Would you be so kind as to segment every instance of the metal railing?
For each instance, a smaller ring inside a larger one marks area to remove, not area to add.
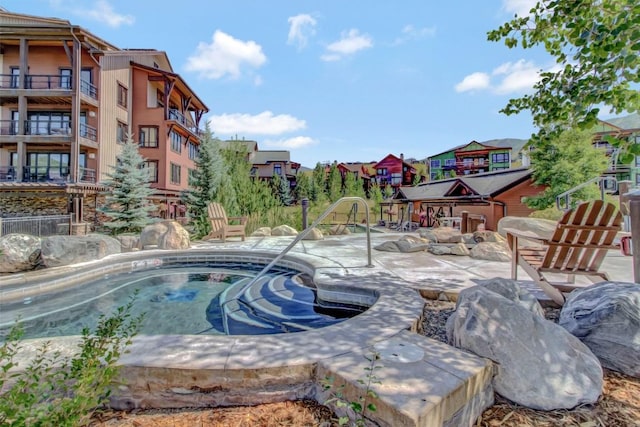
[[[365,208],[366,216],[367,255],[367,267],[373,267],[372,258],[369,213],[369,207],[365,199],[358,197],[343,197],[328,207],[310,226],[305,229],[282,251],[267,265],[250,281],[242,287],[235,297],[223,302],[221,309],[225,331],[228,331],[228,327],[225,312],[226,305],[230,302],[238,299],[240,295],[244,294],[248,288],[252,286],[292,249],[296,244],[302,240],[316,227],[339,205],[346,201],[352,201],[355,203],[361,202]]]
[[[560,210],[571,209],[570,205],[571,195],[578,191],[591,185],[598,185],[600,190],[600,197],[603,201],[606,191],[615,192],[618,185],[616,177],[606,176],[599,176],[564,192],[556,196],[556,207]],[[610,187],[607,183],[613,183]]]
[[[59,235],[69,235],[70,233],[73,214],[67,215],[36,216],[28,217],[12,217],[0,218],[0,235],[5,235],[14,233],[27,234],[40,237],[44,236]]]

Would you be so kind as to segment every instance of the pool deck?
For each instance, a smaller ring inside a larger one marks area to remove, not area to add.
[[[510,262],[493,262],[449,255],[436,256],[426,252],[400,253],[372,250],[371,265],[368,261],[366,234],[353,234],[345,236],[331,236],[319,241],[303,240],[291,249],[290,258],[312,267],[319,291],[340,300],[342,294],[355,288],[377,297],[377,302],[367,311],[340,324],[316,330],[291,334],[248,336],[137,336],[128,353],[121,358],[122,376],[128,380],[116,389],[111,403],[115,408],[198,407],[241,405],[305,398],[312,398],[323,404],[331,395],[323,390],[324,378],[332,378],[348,401],[357,401],[364,392],[361,380],[367,382],[371,355],[378,354],[380,358],[375,364],[373,389],[379,396],[373,400],[378,410],[365,414],[380,425],[399,426],[455,426],[472,425],[481,412],[493,403],[491,380],[493,369],[491,362],[415,333],[419,329],[423,306],[423,297],[454,299],[460,291],[483,280],[497,277],[510,278]],[[79,267],[89,270],[111,263],[138,262],[142,259],[183,256],[197,257],[206,252],[278,255],[292,241],[292,237],[250,238],[243,242],[233,238],[225,242],[194,242],[192,249],[185,251],[165,251],[155,250],[116,255]],[[613,281],[633,281],[632,258],[611,251],[604,264]],[[372,248],[386,240],[396,240],[407,233],[376,233],[371,235]],[[519,272],[520,283],[544,299],[525,273]],[[76,338],[65,337],[53,341],[55,348],[67,349]],[[38,339],[24,347],[25,358],[36,349]],[[75,267],[61,268],[60,272],[79,270]],[[33,275],[47,275],[41,271]]]

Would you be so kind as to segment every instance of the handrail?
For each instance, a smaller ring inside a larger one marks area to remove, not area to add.
[[[373,267],[372,260],[369,214],[369,207],[366,202],[362,197],[350,197],[344,197],[335,202],[331,205],[308,227],[299,234],[296,237],[291,243],[266,266],[250,281],[241,288],[234,298],[227,300],[222,303],[221,310],[224,314],[224,307],[230,302],[238,299],[240,295],[244,294],[248,288],[256,283],[258,279],[271,269],[275,264],[299,242],[305,237],[340,204],[346,201],[362,202],[366,209],[365,209],[367,244],[368,262],[367,267]]]
[[[564,198],[565,205],[564,209],[569,209],[569,205],[570,195],[579,190],[589,185],[598,184],[600,188],[601,195],[601,199],[604,200],[605,185],[603,184],[609,181],[613,182],[615,187],[614,191],[617,190],[617,180],[615,177],[607,176],[598,176],[587,181],[556,196],[556,207],[562,211],[561,202]]]

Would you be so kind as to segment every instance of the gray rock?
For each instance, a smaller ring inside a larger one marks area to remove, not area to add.
[[[140,249],[140,237],[137,235],[119,235],[115,238],[121,243],[121,252],[129,252],[136,251]]]
[[[511,256],[510,251],[506,243],[490,242],[479,242],[470,251],[471,258],[493,261],[507,262],[511,261]]]
[[[550,237],[554,231],[557,225],[557,221],[537,218],[508,216],[500,219],[497,225],[498,233],[504,237],[506,234],[505,229],[508,228],[514,229],[525,232],[532,232],[543,237]]]
[[[39,266],[41,262],[41,239],[35,236],[24,234],[12,233],[0,237],[0,273],[12,273],[32,270]]]
[[[465,243],[459,243],[454,245],[450,248],[450,250],[452,255],[463,256],[468,256],[470,255],[470,251]]]
[[[447,336],[451,345],[490,359],[496,363],[496,374],[493,381],[495,391],[506,398],[527,407],[543,410],[566,409],[587,403],[595,403],[601,394],[603,382],[603,372],[597,357],[577,338],[558,325],[530,311],[500,295],[480,285],[462,291],[459,295],[456,310],[447,322]]]
[[[448,245],[434,244],[429,244],[428,249],[429,252],[435,255],[451,255],[452,253],[451,249]]]
[[[427,239],[432,242],[439,243],[458,243],[463,241],[462,235],[460,231],[451,227],[438,227],[433,229],[425,230],[420,230],[419,235],[423,238]]]
[[[529,311],[544,318],[545,314],[544,310],[535,296],[519,285],[518,281],[510,279],[497,277],[489,279],[477,281],[479,285],[508,299],[517,303]]]
[[[73,264],[95,260],[103,258],[109,255],[116,254],[121,252],[121,243],[116,239],[109,236],[98,234],[90,234],[82,236],[49,236],[42,239],[41,251],[42,261],[46,267],[54,267]]]
[[[599,359],[604,367],[635,377],[640,378],[640,285],[633,283],[603,282],[583,289],[579,289],[570,293],[560,313],[559,324],[584,342]]]
[[[314,227],[314,228],[309,231],[302,240],[323,240],[324,236],[320,229]]]
[[[261,227],[257,229],[250,235],[253,237],[266,237],[271,236],[271,227]]]

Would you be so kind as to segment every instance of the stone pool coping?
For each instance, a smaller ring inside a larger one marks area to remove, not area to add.
[[[369,415],[383,425],[455,425],[461,419],[475,419],[489,400],[491,363],[415,334],[420,323],[424,302],[419,292],[400,279],[375,266],[344,267],[327,257],[296,252],[283,258],[278,265],[312,275],[322,299],[372,305],[367,311],[336,325],[299,333],[251,336],[138,335],[120,360],[122,381],[114,391],[110,404],[116,409],[243,405],[313,397],[323,404],[322,381],[325,375],[333,375],[347,382],[346,392],[357,398],[359,377],[366,375],[367,358],[356,356],[392,340],[404,342],[394,354],[410,348],[422,355],[410,365],[399,359],[383,360],[385,366],[397,365],[398,379],[407,373],[422,384],[432,384],[434,372],[439,373],[437,392],[428,400],[407,396],[419,390],[388,387],[396,382],[393,375],[387,376],[385,386],[391,391],[385,394],[382,385],[378,406],[385,409]],[[185,251],[152,250],[115,255],[86,263],[0,278],[0,299],[18,299],[98,278],[108,274],[157,268],[160,260],[163,266],[193,263],[236,261],[267,264],[279,251],[213,248],[193,248]],[[50,340],[52,348],[66,352],[77,344],[78,337],[26,340],[21,355],[28,359],[42,341]],[[434,354],[446,354],[450,361],[434,360],[424,349],[431,349]],[[427,413],[433,424],[422,424]]]

